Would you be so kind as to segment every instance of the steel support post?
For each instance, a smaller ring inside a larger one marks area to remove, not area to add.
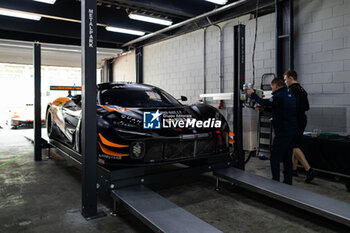
[[[103,78],[102,82],[104,83],[109,82],[113,82],[113,59],[107,59],[109,60],[105,60],[103,68]]]
[[[234,72],[234,88],[233,86],[234,94],[234,99],[233,108],[235,141],[234,148],[234,152],[236,160],[235,166],[243,170],[245,169],[245,154],[243,148],[243,135],[242,116],[242,112],[243,104],[241,98],[241,92],[243,88],[245,81],[245,25],[241,24],[234,26]]]
[[[290,69],[294,69],[294,21],[293,0],[286,0],[282,1],[278,0],[275,0],[276,24],[276,77],[282,77],[284,72]]]
[[[38,42],[34,43],[34,58],[33,56],[34,64],[34,156],[35,161],[41,161],[42,159],[41,135],[41,124],[42,126],[41,117],[41,46]]]
[[[97,11],[96,0],[81,0],[81,37],[82,59],[82,121],[81,144],[83,161],[82,172],[82,215],[87,219],[91,219],[97,217],[97,168],[96,164],[97,160],[97,127],[96,104],[96,50],[97,30],[96,26],[97,18]]]
[[[143,47],[136,49],[136,82],[139,83],[143,83]]]

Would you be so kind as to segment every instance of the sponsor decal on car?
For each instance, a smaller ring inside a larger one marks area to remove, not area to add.
[[[155,111],[148,111],[143,113],[143,117],[144,123],[143,125],[144,129],[160,129],[161,127],[161,114],[158,109],[155,113]]]
[[[143,112],[143,129],[149,129],[172,128],[221,128],[222,122],[214,118],[210,118],[206,120],[199,120],[195,118],[191,115],[185,115],[180,113],[172,114],[166,113],[165,115],[158,110],[156,111]]]

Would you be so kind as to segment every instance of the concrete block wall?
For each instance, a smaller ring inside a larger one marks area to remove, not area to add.
[[[203,31],[198,31],[155,44],[144,47],[144,83],[157,86],[172,94],[176,99],[183,95],[187,96],[191,102],[199,99],[199,95],[203,89]]]
[[[135,70],[136,64],[136,57],[135,50],[132,51],[126,54],[124,54],[116,58],[113,64],[113,80],[116,81],[123,81],[136,82],[136,68]]]
[[[299,0],[295,2],[295,67],[299,74],[299,80],[308,92],[311,108],[308,114],[309,120],[307,130],[320,129],[325,132],[337,132],[350,134],[350,46],[350,0]]]
[[[203,93],[204,89],[203,79],[204,77],[204,29],[203,29],[148,46],[144,47],[144,79],[145,83],[159,86],[176,97],[186,95],[189,99],[188,103],[194,103],[200,99],[199,95]],[[246,76],[248,81],[252,81],[252,54],[255,24],[255,20],[250,20],[248,15],[219,24],[224,32],[223,41],[224,64],[223,68],[224,72],[224,92],[233,92],[233,26],[240,22],[246,25]],[[259,17],[259,25],[258,36],[256,50],[256,60],[255,64],[257,77],[260,77],[264,73],[274,72],[275,62],[275,50],[274,45],[275,29],[274,14]],[[206,38],[206,65],[207,93],[219,93],[219,31],[217,27],[212,26],[207,29]],[[260,85],[260,78],[258,78],[255,83]]]

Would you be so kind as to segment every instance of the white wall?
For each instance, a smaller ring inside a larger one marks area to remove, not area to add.
[[[309,118],[308,129],[320,128],[323,131],[330,131],[350,133],[350,0],[297,0],[295,6],[295,61],[296,69],[299,73],[300,81],[309,94],[309,98],[312,108],[308,114]]]
[[[136,68],[136,63],[135,50],[134,50],[129,53],[119,56],[121,57],[116,58],[113,64],[113,80],[116,81],[123,81],[136,82],[136,71],[135,66]]]
[[[204,76],[204,29],[158,43],[144,47],[144,82],[150,84],[158,86],[169,92],[176,97],[181,95],[185,95],[189,98],[189,102],[195,102],[200,99],[199,96],[203,92],[204,88],[203,80]],[[240,22],[246,25],[246,77],[248,81],[252,81],[252,67],[251,59],[253,44],[255,20],[249,20],[249,16],[244,16],[220,24],[224,31],[224,92],[231,92],[233,88],[233,26]],[[255,64],[258,78],[264,73],[274,72],[274,41],[275,31],[274,14],[270,14],[259,18],[260,25],[256,51],[256,60]],[[212,26],[207,30],[206,41],[206,65],[207,87],[207,93],[219,93],[219,28]],[[260,78],[255,82],[260,86]]]

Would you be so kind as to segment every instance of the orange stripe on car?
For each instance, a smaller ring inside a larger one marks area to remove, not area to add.
[[[113,109],[109,108],[105,106],[100,106],[103,108],[110,112],[116,111]]]
[[[105,109],[110,112],[121,111],[121,112],[126,111],[131,111],[130,109],[118,106],[114,107],[115,108],[110,108],[106,106],[101,105],[101,107]]]
[[[99,136],[103,144],[111,147],[122,148],[130,147],[128,145],[124,145],[115,143],[109,141],[105,138],[102,136],[103,135],[99,133]]]
[[[129,156],[129,154],[125,154],[119,153],[112,151],[105,147],[99,142],[98,143],[103,153],[108,154],[106,155],[117,156]]]

